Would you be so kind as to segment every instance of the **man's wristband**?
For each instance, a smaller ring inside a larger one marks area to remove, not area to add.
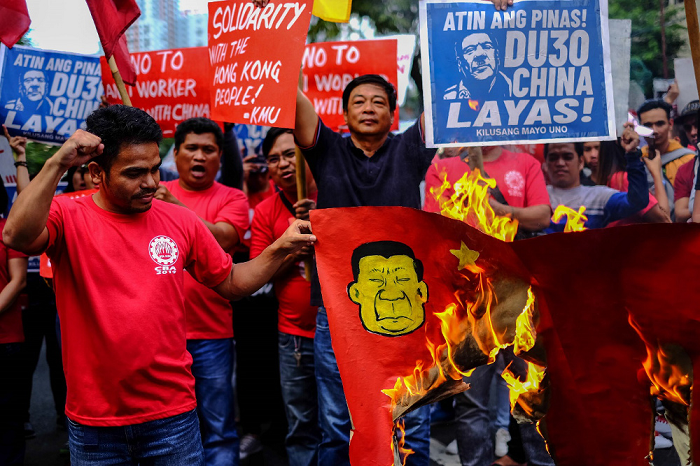
[[[14,161],[14,166],[17,167],[22,166],[26,168],[28,168],[28,165],[26,161],[16,161],[15,163]]]

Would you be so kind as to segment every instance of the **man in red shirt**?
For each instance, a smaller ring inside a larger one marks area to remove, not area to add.
[[[302,250],[294,255],[290,255],[273,277],[274,291],[279,303],[278,316],[279,360],[280,380],[288,424],[288,431],[285,442],[290,466],[317,465],[320,434],[318,426],[318,408],[314,358],[314,338],[316,323],[317,307],[309,304],[311,286],[305,274],[304,259],[311,259],[311,250]],[[251,258],[255,257],[282,235],[295,218],[308,218],[308,211],[315,207],[316,191],[310,195],[311,199],[298,200],[297,193],[295,148],[292,130],[271,128],[263,143],[263,153],[266,157],[271,178],[279,189],[275,195],[264,200],[256,208],[252,223]],[[312,180],[307,172],[307,179]]]
[[[86,120],[87,131],[78,130],[45,165],[41,172],[19,196],[6,223],[2,238],[8,246],[32,255],[46,250],[55,270],[55,289],[62,334],[64,365],[68,387],[66,414],[68,418],[71,459],[73,466],[111,464],[204,465],[204,459],[196,411],[192,358],[186,347],[186,332],[184,271],[230,301],[252,293],[269,280],[287,256],[316,241],[307,222],[297,220],[278,241],[251,262],[234,265],[202,221],[190,210],[154,199],[158,187],[160,159],[158,147],[162,135],[156,121],[140,109],[116,105],[94,111]],[[69,167],[86,164],[100,189],[95,195],[74,200],[53,197],[58,182]]]
[[[230,302],[211,289],[199,283],[190,276],[185,276],[185,305],[187,324],[187,350],[193,357],[192,372],[195,378],[195,386],[206,464],[212,466],[223,464],[237,466],[239,462],[239,441],[235,421],[233,388],[231,383],[234,357],[232,311]],[[205,118],[191,118],[178,125],[174,137],[175,141],[174,156],[179,178],[161,183],[155,195],[157,199],[191,209],[202,220],[224,251],[230,254],[239,243],[249,226],[247,197],[242,191],[225,186],[215,181],[221,163],[223,134],[217,123]]]
[[[496,214],[502,216],[507,215],[518,220],[520,228],[530,231],[542,230],[548,226],[551,213],[549,197],[540,164],[530,155],[511,152],[498,146],[486,146],[482,148],[484,166],[484,170],[489,177],[494,179],[505,203],[499,202],[492,198],[490,202]],[[455,157],[441,160],[431,165],[426,174],[424,211],[440,212],[439,202],[431,192],[431,188],[438,188],[442,183],[446,174],[451,186],[469,170],[464,151],[465,158]],[[449,190],[442,195],[448,197],[455,191]]]

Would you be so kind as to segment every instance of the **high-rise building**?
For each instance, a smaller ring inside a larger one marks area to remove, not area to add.
[[[178,20],[178,31],[176,43],[178,48],[206,46],[208,38],[207,32],[208,24],[208,15],[190,11],[182,11]]]
[[[147,51],[176,48],[179,34],[178,29],[181,14],[179,8],[179,0],[137,0],[142,15],[126,32],[127,41],[130,52]]]

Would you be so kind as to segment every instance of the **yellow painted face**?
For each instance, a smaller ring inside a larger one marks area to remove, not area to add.
[[[413,260],[405,255],[395,255],[388,258],[376,255],[360,258],[358,279],[349,286],[348,293],[351,301],[360,306],[360,317],[365,328],[372,333],[388,336],[397,336],[409,334],[420,327],[425,321],[424,305],[428,296],[427,285],[418,279]]]

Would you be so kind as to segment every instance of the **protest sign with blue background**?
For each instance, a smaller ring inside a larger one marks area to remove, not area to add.
[[[103,92],[100,64],[98,57],[59,52],[53,52],[18,46],[8,49],[2,45],[0,49],[0,121],[5,125],[12,136],[24,136],[33,140],[48,143],[60,144],[78,129],[85,126],[84,119],[99,106]]]
[[[616,136],[608,38],[607,0],[517,1],[505,11],[498,11],[491,3],[471,1],[426,0],[420,3],[421,37],[426,123],[426,139],[428,146],[460,146],[514,143],[612,139]]]

